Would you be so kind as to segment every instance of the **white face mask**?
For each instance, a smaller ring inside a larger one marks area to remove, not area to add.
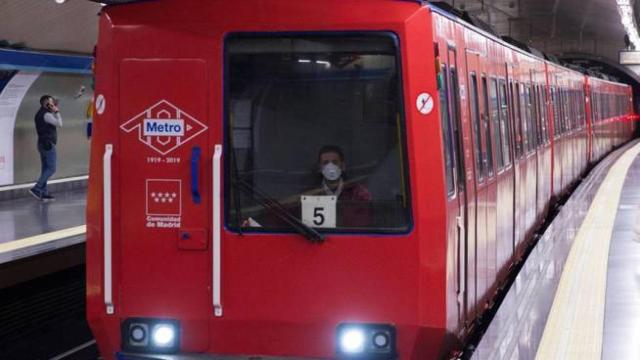
[[[335,181],[339,179],[342,171],[341,168],[336,165],[332,163],[326,163],[328,164],[324,165],[322,169],[322,173],[325,178],[326,179],[330,181]]]

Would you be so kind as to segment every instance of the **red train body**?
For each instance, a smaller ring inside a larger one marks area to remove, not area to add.
[[[89,322],[104,358],[129,358],[156,353],[195,354],[232,357],[429,359],[444,357],[464,339],[473,321],[484,311],[551,205],[592,163],[634,135],[631,87],[582,75],[519,50],[433,7],[410,1],[330,0],[323,3],[269,0],[244,2],[169,0],[105,7],[101,15],[96,67],[96,104],[87,215],[87,301]],[[369,196],[336,203],[304,190],[317,181],[316,157],[320,146],[328,144],[341,146],[346,189],[356,183]],[[303,196],[322,204],[306,219]],[[335,224],[309,230],[310,221],[326,218]],[[362,224],[353,220],[365,213]]]

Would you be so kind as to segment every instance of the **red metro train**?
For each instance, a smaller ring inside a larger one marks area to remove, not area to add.
[[[631,87],[585,75],[528,54],[430,5],[416,1],[366,0],[285,1],[281,0],[232,1],[158,0],[102,8],[96,62],[95,134],[92,145],[87,220],[87,301],[89,321],[103,357],[123,359],[260,359],[336,358],[341,359],[431,359],[445,357],[456,349],[488,305],[552,204],[592,163],[634,135]]]

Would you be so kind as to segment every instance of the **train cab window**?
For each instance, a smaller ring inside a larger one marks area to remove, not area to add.
[[[509,111],[507,95],[508,94],[507,87],[505,80],[499,79],[499,92],[500,114],[500,136],[502,140],[502,152],[504,160],[504,165],[507,166],[511,164],[510,147],[511,139],[511,135],[509,127]]]
[[[484,112],[481,117],[482,117],[482,123],[486,147],[486,150],[483,154],[484,158],[484,168],[488,176],[492,177],[494,173],[493,164],[493,153],[492,144],[491,127],[488,113],[490,112],[488,96],[488,92],[487,79],[483,75],[482,80],[482,84]]]
[[[493,140],[495,147],[497,166],[498,169],[502,169],[505,165],[505,162],[503,156],[503,149],[500,126],[500,105],[498,95],[498,83],[495,78],[491,78],[491,82],[489,91],[490,103],[490,110],[489,112],[494,135]]]
[[[439,75],[441,80],[439,86],[440,109],[442,133],[445,173],[445,177],[448,195],[452,195],[455,193],[454,176],[453,150],[451,121],[450,119],[448,89],[449,88],[447,72],[447,68],[444,63],[441,67]]]
[[[225,42],[225,97],[226,101],[225,152],[225,219],[227,227],[234,231],[265,232],[298,232],[313,237],[311,226],[322,232],[362,233],[403,233],[409,230],[411,221],[409,183],[401,82],[397,40],[393,35],[383,33],[326,35],[317,34],[265,35],[230,35]]]
[[[481,130],[480,117],[478,93],[477,78],[475,72],[470,72],[470,87],[469,91],[471,111],[471,119],[473,131],[474,153],[475,164],[476,166],[475,170],[477,179],[481,181],[483,179],[484,175],[482,156]]]

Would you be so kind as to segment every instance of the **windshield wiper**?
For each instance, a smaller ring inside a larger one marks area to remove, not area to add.
[[[320,243],[325,240],[323,235],[314,229],[310,227],[294,216],[279,202],[268,195],[263,191],[245,181],[236,177],[232,180],[236,186],[242,190],[250,194],[256,193],[259,198],[254,200],[259,202],[263,207],[271,212],[294,229],[295,230],[313,243]]]

